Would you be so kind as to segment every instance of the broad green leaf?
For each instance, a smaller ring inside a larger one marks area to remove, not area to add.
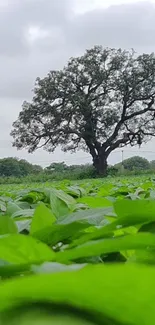
[[[69,207],[67,208],[72,209],[76,203],[76,202],[74,198],[63,191],[61,190],[55,190],[56,194],[57,197],[64,202],[65,202],[65,204]]]
[[[6,203],[2,201],[0,201],[0,209],[2,212],[6,212]]]
[[[11,217],[16,219],[19,218],[17,219],[24,218],[30,218],[32,217],[34,213],[34,209],[24,209],[24,210],[22,209],[18,211],[13,213]]]
[[[88,208],[85,204],[81,203],[77,203],[72,212],[75,212],[88,209]],[[62,219],[63,219],[63,218],[62,217]]]
[[[87,205],[91,208],[96,208],[107,207],[112,206],[112,202],[105,198],[99,197],[84,197],[80,198],[76,201],[80,203],[85,203]]]
[[[85,222],[82,223],[78,222],[72,222],[74,223],[66,224],[54,224],[45,228],[40,229],[40,231],[37,231],[33,233],[33,237],[34,237],[45,243],[49,245],[56,245],[57,243],[66,241],[69,242],[78,236],[79,233],[84,229],[88,228],[89,226],[89,224]]]
[[[68,210],[67,206],[62,202],[60,201],[56,195],[55,191],[52,188],[49,193],[49,197],[51,209],[52,213],[58,218],[61,214],[60,211],[62,210],[59,210],[64,208],[65,212],[66,210],[67,207],[67,212],[68,212]]]
[[[144,190],[151,189],[153,185],[153,183],[149,181],[150,182],[147,182],[141,185],[141,186]]]
[[[104,220],[106,216],[111,216],[113,215],[113,211],[112,207],[108,207],[106,208],[100,208],[84,210],[72,213],[67,216],[66,216],[58,223],[64,224],[68,224],[77,221],[85,222],[85,221],[92,225],[94,225],[98,226]]]
[[[33,263],[37,262],[36,263],[40,262],[53,260],[55,254],[49,247],[42,243],[29,236],[26,236],[18,234],[13,234],[6,236],[0,237],[0,259],[7,261],[14,264],[23,264],[32,262]]]
[[[97,193],[98,196],[105,197],[109,195],[109,191],[104,188],[105,187],[100,187]]]
[[[86,314],[93,324],[110,324],[155,325],[155,310],[154,306],[155,294],[155,279],[154,275],[155,269],[154,267],[127,264],[120,265],[105,265],[89,266],[78,271],[41,275],[28,277],[6,281],[0,287],[0,307],[2,323],[6,324],[6,315],[8,324],[11,324],[12,318],[11,310],[14,310],[14,313],[18,318],[15,323],[19,323],[19,311],[25,318],[25,312],[24,307],[31,306],[31,309],[26,309],[26,311],[35,311],[38,303],[39,311],[42,306],[41,303],[44,304],[44,308],[48,307],[47,311],[52,310],[52,304],[57,305],[59,315],[64,316],[65,308],[69,307],[70,311],[84,319]],[[53,322],[53,324],[65,324],[62,318],[59,323]],[[72,324],[77,324],[72,319]],[[50,308],[48,308],[50,302],[51,304]],[[30,318],[27,323],[30,324]],[[39,314],[44,316],[44,313]],[[18,306],[17,313],[15,313]]]
[[[4,215],[0,215],[0,235],[10,234],[17,233],[18,233],[17,227],[14,221],[8,216]]]
[[[56,220],[55,216],[52,213],[45,205],[46,204],[41,203],[36,209],[33,216],[30,230],[30,234],[32,235],[36,232],[41,230],[47,227],[51,227],[51,226]]]
[[[91,241],[84,244],[80,246],[74,247],[76,248],[66,250],[62,252],[58,252],[57,255],[57,261],[62,262],[70,261],[79,259],[79,258],[95,256],[99,256],[103,254],[114,252],[117,252],[129,250],[138,250],[147,249],[148,247],[152,249],[155,249],[155,237],[153,234],[147,233],[139,233],[135,235],[128,235],[120,237],[103,239],[104,240]]]
[[[45,197],[43,191],[35,189],[31,191],[27,193],[28,194],[22,197],[22,201],[25,201],[30,203],[31,204],[37,203],[38,201],[42,201],[44,198]]]
[[[45,193],[47,198],[47,200],[50,204],[51,210],[53,214],[56,218],[60,218],[60,217],[65,215],[69,213],[69,209],[66,203],[57,196],[57,191],[53,189],[45,189]]]
[[[28,202],[16,201],[14,202],[17,203],[18,206],[22,209],[26,209],[26,210],[30,209],[30,205],[31,206]]]
[[[128,217],[126,218],[134,217],[138,217],[141,219],[141,223],[143,223],[143,218],[145,221],[146,217],[151,221],[155,220],[155,201],[143,200],[133,200],[135,201],[129,200],[120,200],[122,201],[117,201],[114,203],[114,207],[115,211],[119,218],[120,217]]]
[[[127,252],[126,256],[128,261],[126,262],[133,263],[139,263],[149,265],[155,265],[155,250],[151,250],[147,249],[148,250],[137,250],[132,252],[130,256],[129,251]]]
[[[83,196],[86,195],[86,191],[82,188],[78,186],[69,186],[71,187],[67,187],[67,194],[68,194],[74,197],[74,198],[78,198]]]
[[[10,216],[11,216],[15,213],[21,210],[22,210],[16,203],[12,202],[8,202],[7,205],[6,214]]]
[[[5,196],[1,196],[0,194],[0,200],[1,204],[2,202],[6,204],[7,202],[12,201],[11,197]]]
[[[125,213],[122,209],[121,203],[125,203],[126,206],[126,202],[138,202],[136,201],[127,201],[120,200],[122,201],[117,202],[117,207],[115,210],[118,214],[118,209],[119,210],[123,213],[119,212],[119,214],[123,216],[116,218],[117,219],[109,224],[104,223],[106,224],[105,225],[99,229],[94,230],[94,232],[90,234],[85,235],[79,239],[75,240],[72,244],[72,246],[75,246],[80,245],[88,241],[103,238],[111,233],[115,233],[116,230],[117,232],[121,231],[121,234],[127,231],[123,228],[126,228],[134,226],[138,226],[143,225],[149,223],[150,223],[151,220],[155,220],[155,215],[152,210],[150,210],[150,214],[145,212],[144,214],[139,213],[138,209],[137,212],[133,213],[134,210],[132,211],[130,206],[130,210]]]

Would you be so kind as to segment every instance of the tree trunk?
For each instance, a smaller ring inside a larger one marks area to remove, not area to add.
[[[105,153],[106,152],[104,152],[100,153],[94,160],[93,158],[93,164],[96,170],[98,175],[102,177],[105,177],[107,174],[107,168],[108,166],[107,161],[107,157]]]

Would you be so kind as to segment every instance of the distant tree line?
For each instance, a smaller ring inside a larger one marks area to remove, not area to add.
[[[94,177],[97,175],[93,166],[88,164],[84,165],[74,165],[68,166],[63,162],[58,163],[56,162],[51,163],[50,165],[44,168],[39,165],[32,164],[25,160],[12,157],[9,157],[7,158],[0,159],[0,177],[14,177],[19,178],[29,176],[34,176],[36,175],[37,177],[45,175],[49,175],[59,179],[59,175],[63,177],[69,178],[70,174],[75,174],[75,180],[77,174],[77,179],[80,178]]]
[[[24,177],[31,176],[37,177],[37,179],[42,177],[43,181],[47,178],[48,180],[48,175],[52,179],[64,179],[62,178],[71,179],[75,179],[94,178],[98,176],[96,170],[92,164],[78,165],[72,165],[68,166],[63,162],[53,162],[48,166],[44,168],[39,165],[29,163],[29,162],[23,159],[15,158],[11,157],[0,159],[0,177],[2,178],[13,177],[20,178]],[[119,175],[123,171],[124,173],[129,172],[135,172],[139,173],[145,171],[155,171],[155,160],[149,162],[146,158],[135,156],[136,157],[129,158],[113,166],[108,166],[107,175]]]
[[[124,170],[133,171],[140,171],[151,170],[155,170],[155,160],[153,160],[150,162],[145,158],[139,156],[135,156],[130,158],[124,160],[124,161],[114,165],[115,166],[109,166],[108,169],[108,175],[109,173],[113,174],[121,169],[123,165]],[[91,168],[92,165],[88,164],[84,165],[72,165],[68,166],[63,162],[59,163],[53,163],[51,164],[47,167],[45,169],[46,172],[52,173],[53,171],[58,172],[68,172],[66,171],[74,172],[80,169]]]

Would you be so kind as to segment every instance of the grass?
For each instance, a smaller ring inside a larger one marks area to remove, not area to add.
[[[155,295],[155,178],[151,176],[139,176],[141,177],[94,179],[94,180],[50,182],[0,186],[0,275],[1,279],[0,290],[0,320],[2,324],[15,324],[18,318],[18,324],[49,324],[53,323],[57,325],[62,323],[67,324],[136,324],[153,325],[155,321],[154,299]],[[38,309],[43,310],[41,318]]]

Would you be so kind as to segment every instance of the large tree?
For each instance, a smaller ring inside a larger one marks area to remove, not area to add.
[[[98,172],[103,175],[106,173],[107,165],[107,159],[111,152],[117,148],[123,147],[130,144],[132,146],[148,141],[155,133],[155,53],[150,54],[137,55],[132,51],[127,51],[111,49],[104,49],[100,46],[95,46],[93,49],[87,50],[83,56],[75,58],[71,58],[68,63],[62,70],[56,71],[50,71],[48,75],[43,79],[37,78],[34,90],[34,96],[32,102],[24,102],[22,109],[16,122],[13,123],[13,130],[11,133],[14,139],[13,145],[20,149],[27,148],[29,152],[33,152],[38,148],[42,147],[52,153],[58,145],[64,151],[74,151],[81,149],[88,151],[92,157],[93,163]]]

